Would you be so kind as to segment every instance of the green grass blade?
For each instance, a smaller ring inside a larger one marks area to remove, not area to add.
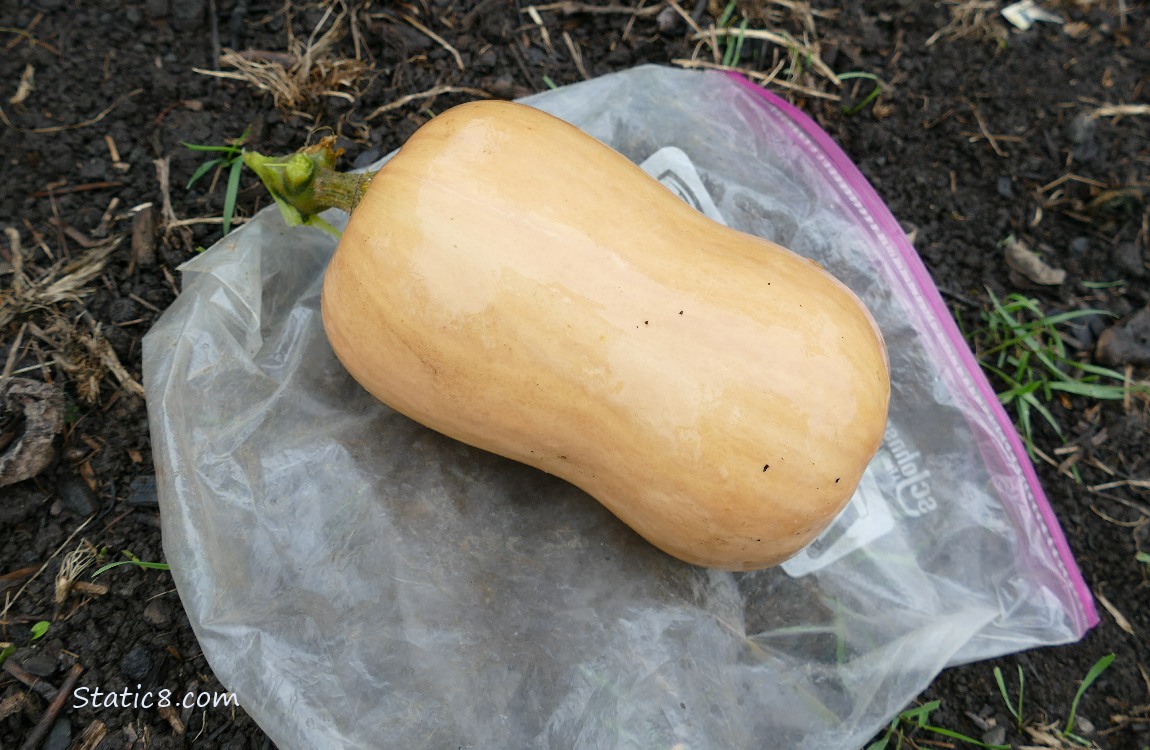
[[[859,102],[851,107],[842,109],[845,115],[852,116],[859,113],[873,102],[881,94],[882,86],[881,79],[876,75],[871,73],[859,71],[855,71],[839,74],[838,77],[841,80],[864,79],[874,81],[874,86],[870,92]]]
[[[235,160],[231,165],[227,187],[225,195],[225,200],[223,212],[223,236],[229,233],[234,215],[238,194],[240,178],[244,164],[242,160]]]
[[[199,182],[200,178],[212,171],[212,167],[222,166],[224,159],[214,159],[211,161],[206,161],[193,171],[192,176],[184,187],[184,190],[191,190],[193,185]]]
[[[1049,411],[1031,392],[1023,396],[1023,398],[1029,406],[1039,413],[1051,426],[1059,437],[1064,436],[1061,427]]]
[[[1010,713],[1016,720],[1021,721],[1019,713],[1015,708],[1010,698],[1009,694],[1002,671],[999,667],[995,667],[993,673],[1001,695]]]
[[[136,560],[123,560],[109,563],[101,567],[92,573],[93,578],[113,568],[119,567],[123,565],[133,565],[141,568],[170,571],[170,566],[165,563],[148,562]]]
[[[724,10],[717,22],[717,27],[726,27],[732,18],[737,5],[737,0],[730,0]]]
[[[1117,317],[1111,312],[1099,309],[1083,309],[1079,310],[1074,310],[1043,317],[1041,319],[1044,324],[1051,326],[1063,323],[1067,321],[1086,316],[1097,315],[1112,317]]]
[[[1125,375],[1112,369],[1075,360],[1068,360],[1066,364],[1070,366],[1088,373],[1111,378],[1126,383],[1127,379]]]
[[[1007,744],[995,745],[986,743],[958,732],[944,728],[934,726],[927,724],[917,724],[918,728],[929,732],[960,741],[964,743],[991,750],[1012,750],[1011,745]]]
[[[1049,389],[1101,400],[1119,400],[1125,397],[1126,389],[1121,386],[1114,386],[1076,381],[1049,383]]]
[[[900,718],[909,723],[918,724],[922,724],[928,721],[930,714],[938,709],[942,703],[938,700],[934,700],[913,708],[907,709],[900,714]]]
[[[723,66],[733,66],[739,62],[745,38],[745,33],[748,26],[748,20],[744,18],[740,25],[738,34],[735,37],[733,45],[728,35],[723,61]]]
[[[185,189],[189,189],[213,168],[224,164],[226,160],[217,158],[206,162],[200,165],[193,174],[186,185]]]
[[[1080,700],[1086,691],[1111,664],[1114,660],[1116,655],[1112,653],[1098,660],[1090,669],[1080,684],[1072,703],[1063,734],[1068,735],[1073,731],[1076,712]]]
[[[192,151],[213,152],[223,152],[231,154],[235,154],[238,150],[238,145],[232,145],[221,146],[194,144],[185,142],[181,142],[182,146]]]

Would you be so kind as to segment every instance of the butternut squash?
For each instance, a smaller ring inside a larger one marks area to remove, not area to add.
[[[688,563],[730,570],[754,570],[781,562],[810,542],[846,504],[883,437],[889,398],[889,369],[881,333],[858,297],[821,267],[771,242],[726,228],[696,212],[622,156],[576,128],[528,106],[504,102],[477,102],[456,107],[427,122],[371,180],[356,183],[358,201],[325,275],[322,298],[323,327],[339,360],[362,386],[394,409],[441,433],[561,477],[586,491],[653,545]]]

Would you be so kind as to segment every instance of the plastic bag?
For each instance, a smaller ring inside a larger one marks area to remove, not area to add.
[[[534,97],[527,102],[571,121],[648,168],[698,208],[817,260],[861,295],[885,332],[893,371],[893,409],[884,445],[843,515],[807,550],[781,567],[749,574],[714,572],[680,563],[643,542],[588,496],[551,476],[451,441],[394,413],[360,389],[333,357],[320,326],[319,284],[335,240],[311,229],[288,229],[271,209],[184,266],[184,292],[144,340],[144,364],[167,559],[197,636],[215,673],[280,747],[665,748],[857,748],[948,665],[1079,639],[1097,620],[1090,598],[1015,433],[971,357],[923,267],[888,210],[841,151],[805,115],[739,77],[644,66]]]

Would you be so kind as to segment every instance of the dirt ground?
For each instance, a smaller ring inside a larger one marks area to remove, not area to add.
[[[1073,335],[1083,360],[1095,358],[1098,335],[1125,336],[1126,347],[1101,356],[1145,381],[1147,326],[1134,316],[1150,302],[1147,189],[1150,167],[1150,5],[1136,0],[1049,0],[1040,4],[1064,23],[1039,22],[1025,32],[1006,23],[995,0],[929,3],[920,0],[746,1],[723,20],[724,2],[537,3],[504,0],[260,2],[249,0],[0,0],[0,193],[1,363],[4,375],[57,386],[22,396],[13,392],[0,422],[0,449],[7,458],[24,441],[23,466],[0,465],[35,475],[0,489],[0,647],[14,647],[0,675],[0,748],[268,748],[272,743],[242,710],[51,709],[57,688],[147,684],[222,693],[198,647],[167,572],[125,565],[93,578],[89,567],[70,590],[57,591],[63,563],[84,539],[108,562],[129,551],[143,561],[163,561],[145,404],[139,391],[141,338],[178,293],[178,265],[220,238],[227,174],[184,188],[205,156],[180,143],[223,144],[248,131],[248,144],[267,153],[289,152],[322,134],[338,133],[350,164],[367,162],[399,146],[434,111],[481,96],[512,98],[641,64],[715,63],[712,47],[693,36],[718,24],[791,34],[800,53],[748,34],[732,65],[775,78],[768,86],[812,114],[856,162],[905,227],[956,315],[969,327],[995,296],[1024,292],[1052,312],[1089,307],[1110,311]],[[1079,643],[946,670],[918,700],[941,702],[930,723],[988,741],[1048,747],[1039,735],[1017,731],[994,681],[993,667],[1026,674],[1025,718],[1031,730],[1065,719],[1083,676],[1106,653],[1117,657],[1077,705],[1078,733],[1101,749],[1150,747],[1150,557],[1150,455],[1147,400],[1135,394],[1105,403],[1073,394],[1049,402],[1066,441],[1037,419],[1034,430],[1039,475],[1099,606],[1102,622]],[[1042,285],[1007,265],[1001,242],[1013,234],[1067,274],[1061,283]],[[238,220],[268,203],[255,177],[244,172],[238,191]],[[961,740],[908,728],[905,747],[963,747]],[[61,434],[36,447],[33,426],[56,419]],[[836,83],[823,71],[867,73]]]

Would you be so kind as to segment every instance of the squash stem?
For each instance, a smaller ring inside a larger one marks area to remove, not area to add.
[[[318,143],[286,156],[271,157],[252,151],[244,151],[243,156],[244,163],[256,172],[275,201],[288,225],[313,225],[337,235],[338,231],[318,216],[328,208],[339,208],[351,214],[362,198],[375,173],[347,173],[336,171],[335,164],[342,151],[334,148],[334,138],[326,138]]]

